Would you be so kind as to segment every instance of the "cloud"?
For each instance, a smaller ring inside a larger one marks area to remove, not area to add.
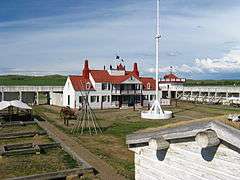
[[[185,64],[184,64],[177,66],[173,66],[173,68],[176,72],[187,73],[223,73],[221,74],[228,73],[236,73],[240,72],[240,49],[236,50],[232,50],[225,54],[224,55],[223,57],[219,58],[202,58],[204,59],[197,58],[194,60],[193,65]],[[166,67],[160,67],[159,70],[161,72],[168,72],[170,68],[165,66]],[[153,73],[155,72],[155,68],[150,68],[149,67],[148,72]]]
[[[172,57],[178,56],[183,54],[182,53],[178,51],[170,51],[172,52],[167,52],[166,55]]]
[[[203,72],[218,73],[223,73],[236,72],[240,72],[240,50],[231,50],[230,52],[226,54],[221,58],[210,58],[198,59],[200,58],[195,59],[195,67],[197,67],[203,71]]]

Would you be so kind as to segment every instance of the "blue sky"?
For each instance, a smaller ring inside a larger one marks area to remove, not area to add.
[[[115,55],[120,55],[125,61],[125,65],[131,69],[134,62],[138,62],[142,74],[150,76],[153,72],[155,53],[155,28],[156,0],[150,0],[46,0],[0,0],[0,74],[31,74],[35,75],[52,74],[80,74],[84,58],[89,58],[91,68],[101,68],[105,65],[116,64]],[[240,35],[239,31],[240,23],[240,0],[161,0],[161,22],[160,27],[162,36],[160,47],[160,70],[163,74],[169,70],[169,66],[173,66],[176,73],[180,76],[197,79],[239,79],[240,69]]]

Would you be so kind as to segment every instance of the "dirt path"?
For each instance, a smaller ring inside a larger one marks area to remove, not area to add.
[[[48,131],[53,135],[63,142],[74,152],[79,156],[85,161],[97,170],[100,174],[100,178],[104,180],[121,180],[125,179],[125,178],[117,174],[115,170],[104,161],[100,159],[80,144],[74,140],[69,136],[58,129],[53,125],[46,121],[38,121],[39,125],[47,131]]]

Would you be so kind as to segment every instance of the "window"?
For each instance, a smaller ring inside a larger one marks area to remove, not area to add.
[[[83,97],[81,96],[79,96],[79,103],[82,103],[83,101]]]
[[[108,83],[102,83],[102,90],[107,90],[108,88]]]
[[[91,96],[91,102],[95,102],[96,100],[96,96]]]
[[[150,99],[151,101],[155,99],[155,95],[150,95]]]
[[[98,103],[99,101],[99,96],[96,96],[96,99]]]
[[[148,81],[147,86],[148,91],[150,88],[151,90],[151,85]]]
[[[102,102],[106,102],[107,100],[107,96],[102,96]]]
[[[86,88],[88,91],[91,87],[90,83],[86,83]]]
[[[70,106],[70,95],[68,95],[68,106]]]
[[[110,96],[108,96],[108,102],[110,102]]]

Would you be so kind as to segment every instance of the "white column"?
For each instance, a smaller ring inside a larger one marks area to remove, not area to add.
[[[210,96],[210,92],[208,92],[208,99]]]
[[[36,95],[36,104],[39,105],[39,92],[37,90]]]
[[[49,94],[49,101],[50,105],[53,105],[53,91],[50,91]]]
[[[168,90],[168,98],[171,99],[171,92],[172,91]]]
[[[162,97],[162,90],[160,90],[159,92],[160,100]]]
[[[19,100],[22,101],[22,91],[19,91]]]

